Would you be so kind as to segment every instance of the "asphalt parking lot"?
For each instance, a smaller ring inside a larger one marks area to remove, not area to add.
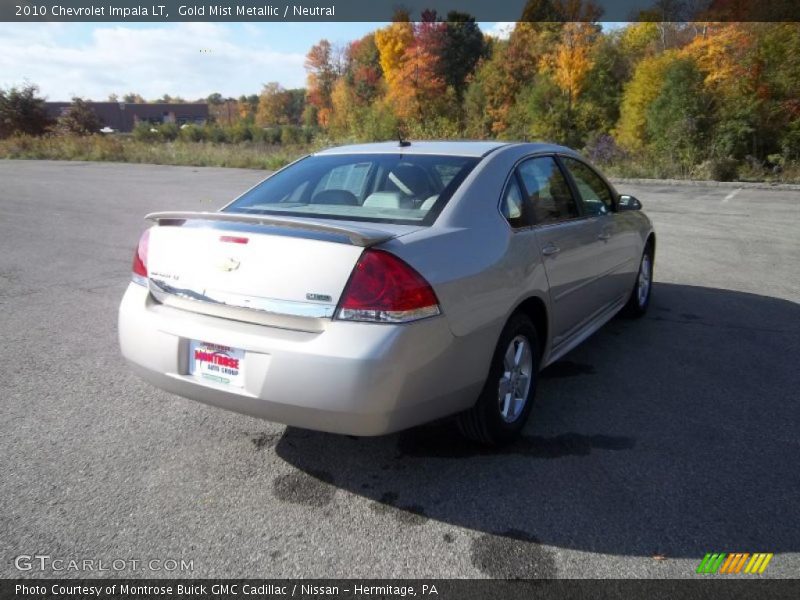
[[[656,286],[650,313],[641,321],[613,320],[590,340],[544,372],[533,417],[521,442],[497,454],[475,450],[439,424],[381,438],[351,438],[298,430],[211,408],[158,391],[130,374],[117,350],[116,310],[128,281],[133,250],[146,212],[168,209],[214,209],[265,176],[258,171],[112,164],[0,161],[0,457],[0,576],[393,577],[691,577],[706,552],[775,552],[764,577],[797,577],[800,572],[800,435],[800,191],[622,184],[618,189],[639,196],[657,228]],[[93,573],[17,570],[14,557],[39,553],[62,559],[191,560],[192,571],[133,571]]]

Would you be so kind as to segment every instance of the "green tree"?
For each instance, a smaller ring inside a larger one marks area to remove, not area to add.
[[[710,128],[711,99],[704,88],[704,77],[692,59],[682,58],[669,65],[664,74],[663,82],[657,96],[648,108],[646,115],[646,130],[651,143],[660,154],[679,164],[686,170],[701,161],[704,156]]]
[[[542,73],[535,76],[532,82],[521,90],[510,113],[507,137],[515,139],[526,139],[551,142],[567,145],[574,145],[572,122],[569,117],[568,99],[560,87],[549,74]]]
[[[461,102],[467,85],[467,79],[474,71],[479,61],[486,53],[486,43],[480,29],[472,16],[466,13],[452,11],[448,13],[444,32],[444,38],[440,51],[440,66],[445,83],[455,91],[457,99]]]
[[[7,90],[0,89],[0,139],[16,134],[41,135],[46,132],[53,122],[48,115],[44,103],[44,99],[38,96],[38,87],[34,85],[27,85],[21,88],[13,87]]]
[[[594,47],[593,64],[585,79],[585,84],[580,103],[577,109],[583,135],[587,138],[610,132],[619,119],[620,104],[622,99],[623,85],[629,76],[627,61],[621,50],[617,38],[612,35],[603,35]]]
[[[222,105],[225,100],[221,93],[213,93],[206,97],[206,102],[210,105]]]
[[[102,122],[92,107],[90,102],[88,102],[79,97],[73,97],[71,105],[58,120],[57,126],[59,131],[64,133],[83,136],[97,134],[102,126]]]
[[[487,95],[484,88],[485,84],[484,78],[480,77],[472,77],[470,82],[465,92],[463,101],[464,121],[464,132],[467,137],[477,139],[484,139],[490,137],[492,133],[492,120],[486,110],[487,104]],[[482,73],[479,68],[478,73]]]
[[[123,95],[122,100],[125,103],[134,103],[139,104],[147,102],[142,96],[138,94],[133,92],[128,93]]]

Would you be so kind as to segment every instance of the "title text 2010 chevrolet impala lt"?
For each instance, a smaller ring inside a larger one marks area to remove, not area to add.
[[[485,444],[503,444],[519,434],[531,411],[539,370],[568,352],[621,310],[633,316],[644,314],[650,301],[656,240],[653,228],[636,198],[618,194],[605,178],[571,149],[547,144],[480,142],[394,142],[334,148],[303,158],[271,176],[217,212],[166,212],[147,215],[157,224],[143,233],[134,258],[133,277],[119,309],[119,334],[122,353],[139,375],[164,390],[203,402],[298,427],[358,435],[382,435],[454,414],[463,434]]]

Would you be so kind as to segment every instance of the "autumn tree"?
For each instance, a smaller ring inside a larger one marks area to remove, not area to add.
[[[347,84],[353,89],[353,101],[359,105],[365,106],[375,101],[382,92],[383,74],[380,63],[380,53],[377,46],[375,33],[371,33],[358,40],[351,42],[347,48],[345,56]]]
[[[406,48],[403,59],[394,79],[389,88],[389,99],[399,117],[420,119],[434,117],[441,114],[445,97],[446,86],[440,62],[444,40],[445,24],[437,20],[436,11],[425,11],[421,14],[423,20],[413,26],[414,38]]]
[[[583,90],[586,77],[593,65],[592,53],[594,44],[600,28],[593,24],[580,22],[569,22],[564,24],[559,41],[551,55],[545,58],[552,70],[553,81],[563,90],[567,97],[568,105],[576,101]]]
[[[575,107],[584,88],[587,77],[594,64],[593,56],[595,43],[600,29],[596,24],[574,21],[564,23],[561,28],[560,35],[551,52],[545,54],[540,61],[540,72],[548,74],[552,81],[561,90],[565,101],[554,104],[565,112],[558,120],[566,126],[560,134],[560,140],[568,145],[575,145],[583,138],[574,117]]]
[[[481,81],[486,99],[486,110],[492,122],[491,131],[496,135],[504,135],[509,128],[511,108],[515,106],[520,91],[529,84],[540,73],[543,58],[557,45],[562,24],[555,22],[526,22],[517,22],[507,42],[496,43],[490,60],[483,62],[476,76]],[[552,3],[542,2],[533,14],[545,14],[559,15],[554,10]],[[534,2],[528,2],[529,9]]]
[[[659,94],[665,73],[670,64],[678,59],[675,51],[669,51],[659,55],[645,58],[637,66],[630,81],[625,85],[620,111],[620,119],[615,129],[614,134],[621,146],[632,151],[641,150],[646,144],[646,133],[647,112],[651,104]]]
[[[356,117],[355,112],[356,106],[355,93],[353,88],[343,76],[335,81],[331,95],[331,100],[332,110],[329,122],[329,131],[334,135],[345,136],[353,130],[355,125],[354,120]]]
[[[381,69],[390,91],[394,89],[401,84],[400,78],[403,67],[407,58],[407,50],[414,42],[414,29],[407,14],[400,13],[395,16],[395,21],[386,27],[375,31],[375,43],[378,50]]]
[[[399,13],[391,24],[347,45],[342,57],[325,41],[309,52],[309,100],[304,109],[304,122],[326,125],[333,136],[381,140],[394,135],[399,124],[414,135],[548,139],[578,148],[604,145],[606,157],[621,157],[626,150],[652,165],[680,164],[686,173],[690,164],[714,157],[753,161],[752,156],[778,164],[800,158],[800,23],[696,23],[672,19],[687,4],[682,0],[656,0],[646,20],[605,31],[596,24],[601,13],[593,2],[585,0],[528,0],[522,17],[506,39],[485,38],[470,16],[451,12],[443,22],[432,12],[423,13],[421,21],[413,24],[406,13]],[[285,105],[272,113],[285,114]]]
[[[305,66],[307,73],[307,102],[315,107],[317,111],[317,118],[320,125],[327,126],[330,117],[331,105],[331,95],[335,81],[339,74],[339,68],[336,51],[328,40],[324,39],[311,48],[306,57]]]
[[[765,125],[762,118],[764,108],[763,69],[755,49],[757,41],[749,25],[734,23],[705,24],[703,34],[697,37],[683,49],[682,55],[692,59],[704,75],[704,85],[707,91],[718,99],[717,124],[713,141],[713,154],[723,157],[734,156],[740,159],[750,152],[756,153],[756,138]]]

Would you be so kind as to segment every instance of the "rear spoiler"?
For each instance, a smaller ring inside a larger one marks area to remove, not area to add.
[[[336,225],[325,221],[310,219],[269,215],[258,215],[224,212],[207,212],[172,211],[168,212],[157,212],[146,215],[145,219],[159,223],[170,221],[177,221],[196,220],[232,222],[279,227],[341,235],[347,238],[352,245],[366,247],[374,245],[391,239],[396,236],[380,231],[363,227]]]

